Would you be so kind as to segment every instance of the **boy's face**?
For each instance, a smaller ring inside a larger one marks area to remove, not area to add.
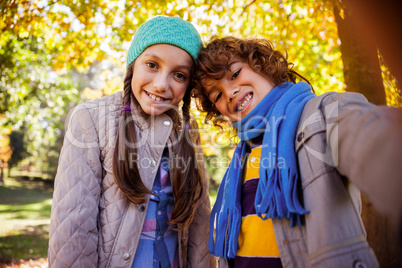
[[[221,114],[229,118],[231,121],[236,122],[243,118],[258,105],[261,100],[275,87],[274,83],[267,77],[260,73],[253,70],[248,64],[237,58],[235,58],[229,63],[230,69],[221,80],[204,81],[203,86],[204,92],[208,98],[216,107]]]
[[[135,61],[131,86],[134,95],[144,112],[151,115],[159,115],[176,106],[182,100],[191,80],[191,70],[193,65],[193,61],[190,55],[184,50],[175,46],[167,44],[157,44],[147,48]]]

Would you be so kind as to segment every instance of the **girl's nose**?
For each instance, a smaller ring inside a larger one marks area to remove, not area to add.
[[[154,79],[154,87],[157,91],[161,92],[165,92],[168,89],[169,85],[168,78],[166,74],[160,73]]]

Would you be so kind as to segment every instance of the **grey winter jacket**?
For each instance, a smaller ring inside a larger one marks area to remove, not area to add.
[[[402,198],[400,194],[402,187],[402,113],[400,109],[376,106],[367,102],[363,95],[352,93],[327,93],[310,100],[306,105],[300,118],[295,143],[301,178],[301,188],[305,207],[310,213],[306,214],[304,226],[291,228],[288,219],[273,220],[273,225],[283,267],[323,267],[327,268],[350,267],[379,267],[376,258],[366,240],[366,234],[360,215],[361,210],[360,189],[368,197],[378,211],[398,219],[402,210]],[[227,262],[220,257],[219,267],[227,267]]]
[[[112,169],[112,162],[119,119],[122,112],[122,91],[99,99],[78,105],[71,114],[62,150],[60,156],[53,198],[49,236],[49,267],[131,267],[136,251],[148,206],[149,196],[144,204],[137,205],[128,201],[115,182]],[[154,118],[139,116],[138,104],[132,101],[133,119],[138,133],[138,165],[141,178],[148,189],[152,189],[164,148],[169,145],[169,157],[173,157],[172,142],[177,135],[172,119],[164,113]],[[186,230],[179,232],[179,258],[181,267],[210,267],[214,265],[214,260],[208,253],[208,242],[210,206],[208,194],[208,184],[205,180],[202,200],[196,212],[193,223]],[[199,165],[202,173],[205,178],[204,166]]]

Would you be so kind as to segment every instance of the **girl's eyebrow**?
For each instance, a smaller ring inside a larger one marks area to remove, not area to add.
[[[153,53],[147,52],[149,53],[144,53],[144,57],[150,57],[158,60],[162,60],[159,56]]]
[[[153,53],[147,53],[143,55],[145,56],[143,57],[149,57],[154,59],[158,61],[164,62],[162,58],[161,58],[157,55]],[[186,64],[180,65],[180,64],[174,67],[179,68],[183,68],[189,70],[187,71],[191,71],[191,66],[189,66]]]
[[[177,68],[181,68],[186,69],[189,71],[191,71],[191,67],[187,65],[178,65]]]

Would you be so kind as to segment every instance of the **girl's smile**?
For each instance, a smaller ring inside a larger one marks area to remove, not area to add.
[[[135,60],[131,85],[133,93],[144,112],[150,115],[159,115],[175,107],[182,99],[189,86],[191,79],[191,72],[193,65],[193,58],[184,50],[171,44],[157,44],[149,47]]]
[[[164,98],[159,96],[146,91],[145,91],[148,96],[155,102],[157,103],[161,103],[168,100],[169,99]]]

